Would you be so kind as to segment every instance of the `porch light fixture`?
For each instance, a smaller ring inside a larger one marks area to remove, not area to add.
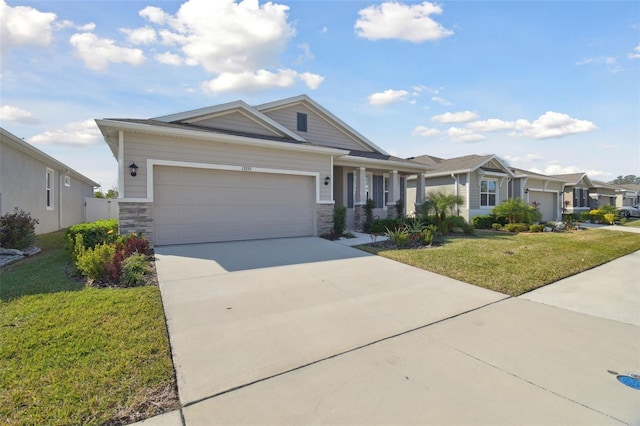
[[[137,175],[137,171],[139,167],[134,163],[136,162],[132,162],[130,166],[129,167],[130,173],[132,177],[138,176]]]
[[[528,193],[529,191],[528,187],[527,189],[526,187],[524,190],[525,193]]]
[[[328,176],[326,176],[324,182],[325,186],[329,184],[330,181],[330,177]]]

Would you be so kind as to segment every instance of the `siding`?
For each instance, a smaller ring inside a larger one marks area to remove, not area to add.
[[[266,112],[265,115],[309,141],[313,143],[345,149],[352,150],[357,150],[373,152],[371,148],[359,143],[349,136],[338,129],[312,110],[301,104]],[[297,113],[305,113],[308,117],[308,132],[297,132]]]
[[[331,163],[330,156],[323,154],[296,152],[267,148],[220,143],[170,137],[158,137],[134,133],[125,133],[124,165],[134,162],[140,166],[136,177],[131,177],[129,173],[125,173],[124,193],[125,198],[147,198],[146,189],[147,179],[146,160],[150,159],[239,166],[243,166],[300,171],[319,172],[321,181],[327,176],[331,174]],[[320,183],[320,200],[331,200],[331,186]]]
[[[239,111],[234,111],[223,115],[194,122],[192,124],[211,128],[227,130],[243,132],[259,135],[270,136],[283,136],[259,124]]]

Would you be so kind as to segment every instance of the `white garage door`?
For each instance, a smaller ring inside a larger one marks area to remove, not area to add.
[[[154,219],[155,241],[157,245],[240,240],[313,235],[315,218],[315,181],[313,177],[172,167],[154,167]]]
[[[555,193],[532,191],[530,191],[529,196],[529,203],[537,202],[539,206],[539,209],[542,214],[543,221],[548,221],[557,220],[557,203],[558,195]]]

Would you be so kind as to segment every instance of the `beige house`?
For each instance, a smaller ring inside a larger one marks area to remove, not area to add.
[[[475,216],[489,214],[495,206],[508,199],[509,195],[509,185],[516,175],[494,155],[471,155],[449,159],[444,159],[427,155],[410,158],[412,160],[424,164],[433,169],[424,173],[419,179],[417,175],[409,177],[407,185],[407,199],[419,199],[422,193],[427,197],[429,193],[436,192],[459,195],[464,201],[462,205],[457,207],[457,214],[463,217],[468,221]],[[414,213],[420,206],[418,202],[416,205],[408,206],[409,213]]]
[[[616,202],[616,206],[619,207],[635,205],[640,203],[640,185],[636,184],[626,184],[620,186],[621,190],[618,194]]]
[[[406,177],[430,170],[429,166],[391,156],[306,95],[295,97],[255,106],[239,101],[148,119],[100,119],[96,121],[119,166],[120,212],[120,233],[140,232],[156,245],[318,235],[328,232],[332,229],[334,206],[347,206],[349,228],[357,229],[363,226],[366,199],[374,200],[376,217],[395,216],[397,203],[403,199]]]
[[[563,212],[577,214],[591,210],[590,203],[589,188],[594,187],[591,181],[585,173],[575,173],[573,174],[567,174],[553,175],[552,177],[560,179],[565,182],[562,199],[563,207]]]
[[[0,215],[13,212],[16,206],[40,221],[35,230],[37,234],[53,232],[84,221],[84,205],[86,197],[93,197],[94,189],[100,185],[46,154],[4,129],[0,127]]]
[[[620,186],[607,183],[602,181],[592,180],[592,185],[589,189],[590,205],[591,209],[596,209],[600,207],[609,205],[616,206],[619,194],[624,191]]]
[[[509,198],[519,198],[527,203],[536,205],[542,216],[542,221],[556,221],[561,220],[562,210],[562,199],[565,182],[562,179],[533,172],[518,168],[511,168],[515,176],[510,183],[509,188]]]

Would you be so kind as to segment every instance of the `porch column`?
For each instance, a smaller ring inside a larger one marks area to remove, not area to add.
[[[425,178],[426,180],[425,174],[418,173],[416,177],[416,195],[415,204],[416,212],[420,212],[420,208],[423,203],[425,199]]]
[[[387,212],[387,216],[391,218],[397,217],[396,202],[401,198],[400,189],[400,184],[398,172],[397,170],[393,170],[389,172],[389,184],[388,193]]]
[[[355,183],[356,191],[354,203],[354,224],[357,229],[363,229],[366,219],[365,205],[366,203],[366,167],[361,167],[355,171],[357,178]]]

